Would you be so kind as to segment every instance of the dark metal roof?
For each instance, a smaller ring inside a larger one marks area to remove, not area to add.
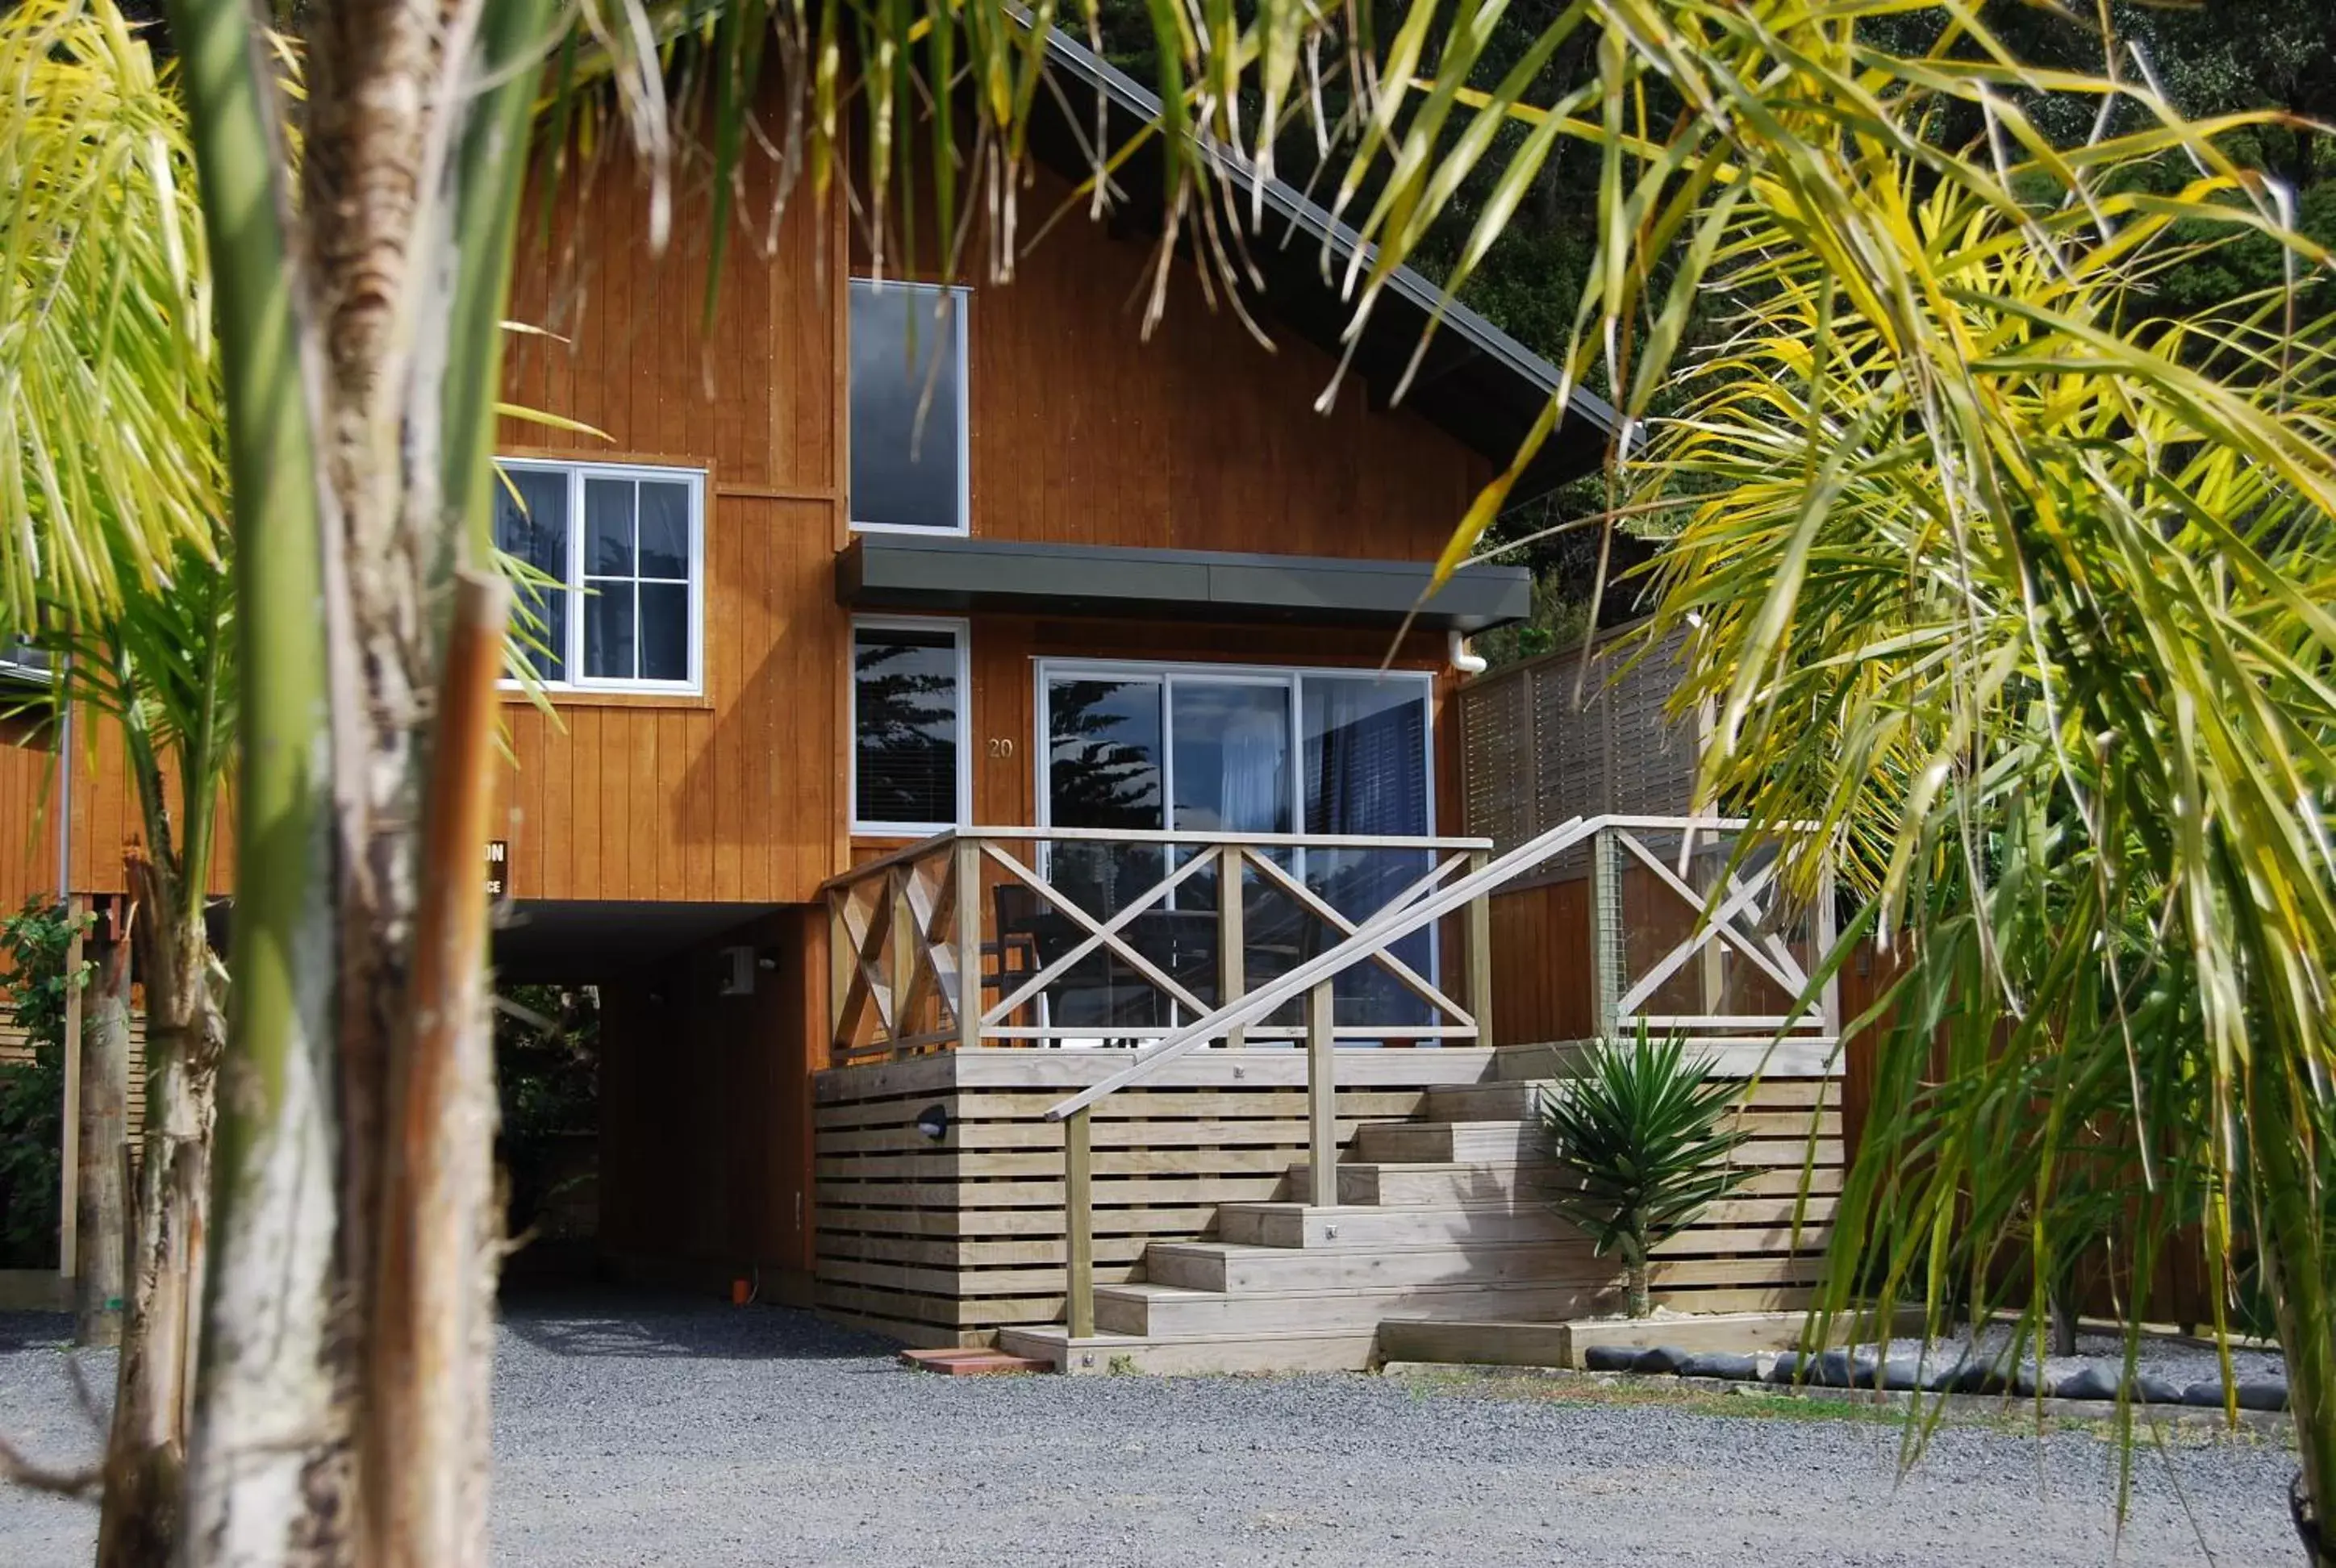
[[[1457,300],[1444,304],[1440,287],[1407,267],[1390,275],[1351,362],[1377,398],[1392,396],[1441,302],[1441,317],[1402,403],[1498,465],[1505,466],[1560,386],[1558,369]],[[1352,307],[1340,296],[1338,275],[1358,251],[1368,270],[1377,249],[1294,187],[1273,179],[1263,183],[1264,232],[1251,239],[1250,253],[1264,278],[1264,298],[1274,317],[1336,358],[1342,353]],[[1162,108],[1156,96],[1057,27],[1047,34],[1048,58],[1063,99],[1042,93],[1032,131],[1034,150],[1069,178],[1084,179],[1091,172],[1095,105],[1081,85],[1103,95],[1114,146],[1156,120]],[[1596,467],[1620,417],[1610,404],[1577,387],[1570,394],[1566,414],[1514,488],[1512,502],[1526,501]],[[1113,174],[1114,190],[1128,199],[1117,213],[1124,221],[1154,222],[1161,209],[1162,158],[1157,136],[1146,140]],[[1208,152],[1246,207],[1254,180],[1253,167],[1236,151],[1211,143]],[[1333,266],[1328,278],[1322,263],[1326,244]]]
[[[910,532],[861,532],[837,559],[837,598],[846,607],[924,611],[994,611],[1085,616],[1144,616],[1396,628],[1417,606],[1416,626],[1471,633],[1522,618],[1531,611],[1531,574],[1523,568],[1480,566],[1465,569],[1422,605],[1430,566],[1403,561],[1061,544]]]

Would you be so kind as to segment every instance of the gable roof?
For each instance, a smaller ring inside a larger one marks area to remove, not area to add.
[[[1441,318],[1401,403],[1497,466],[1504,468],[1560,385],[1558,369],[1464,304],[1444,301],[1440,287],[1407,266],[1389,276],[1349,366],[1381,403],[1393,394],[1441,302]],[[1265,233],[1251,237],[1250,255],[1264,280],[1263,299],[1274,318],[1336,359],[1342,354],[1352,307],[1339,293],[1338,275],[1358,252],[1367,269],[1377,249],[1297,189],[1277,179],[1264,181]],[[1074,89],[1084,85],[1103,98],[1111,145],[1120,145],[1161,115],[1159,98],[1057,27],[1047,34],[1048,57],[1061,96],[1042,93],[1031,129],[1033,151],[1075,181],[1091,175],[1094,102]],[[1532,499],[1596,467],[1620,417],[1606,402],[1577,387],[1571,394],[1564,416],[1511,492],[1512,504]],[[1113,171],[1114,189],[1130,197],[1117,213],[1154,226],[1163,204],[1161,144],[1155,134]],[[1246,203],[1254,178],[1253,165],[1231,150],[1210,143],[1206,153]],[[1326,278],[1321,258],[1326,245],[1333,266]]]

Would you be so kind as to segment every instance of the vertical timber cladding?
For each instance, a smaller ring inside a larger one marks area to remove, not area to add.
[[[1120,1052],[983,1050],[827,1071],[815,1079],[818,1305],[826,1312],[914,1343],[986,1343],[1001,1326],[1062,1322],[1066,1291],[1063,1127],[1044,1115],[1061,1098],[1126,1064]],[[1287,1198],[1289,1168],[1305,1163],[1309,1135],[1303,1052],[1208,1050],[1163,1069],[1154,1081],[1109,1096],[1093,1113],[1095,1276],[1099,1285],[1137,1280],[1147,1243],[1213,1238],[1219,1203]],[[1491,1074],[1489,1052],[1455,1049],[1339,1052],[1337,1136],[1348,1148],[1361,1122],[1406,1120],[1421,1111],[1428,1086],[1481,1081]],[[945,1135],[931,1141],[915,1125],[934,1105],[948,1118]]]

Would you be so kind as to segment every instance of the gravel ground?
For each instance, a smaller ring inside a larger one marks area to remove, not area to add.
[[[1280,1378],[949,1378],[896,1368],[880,1345],[793,1312],[605,1295],[518,1303],[508,1311],[496,1372],[498,1560],[528,1564],[761,1563],[1074,1568],[1198,1564],[1710,1565],[1851,1568],[1886,1564],[2277,1563],[2295,1559],[2283,1499],[2292,1462],[2279,1446],[2243,1435],[2136,1452],[2133,1505],[2120,1542],[2114,1526],[2115,1447],[2086,1430],[2036,1440],[1981,1425],[1944,1429],[1912,1475],[1897,1480],[1898,1427],[1845,1416],[1712,1414],[1656,1403],[1581,1403],[1530,1381],[1321,1376]],[[59,1318],[0,1319],[0,1428],[37,1456],[76,1459],[93,1445],[65,1375]],[[0,1491],[0,1563],[27,1568],[87,1562],[92,1515],[69,1504]],[[110,1358],[90,1357],[93,1381],[111,1378]]]

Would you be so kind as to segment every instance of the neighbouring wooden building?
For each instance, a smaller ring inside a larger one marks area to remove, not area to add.
[[[1669,1018],[1736,1042],[1785,1021],[1774,990],[1806,944],[1754,892],[1735,938],[1697,940],[1689,909],[1619,926],[1562,911],[1698,888],[1716,829],[1615,787],[1569,799],[1563,780],[1522,817],[1478,809],[1483,770],[1524,768],[1558,706],[1527,675],[1466,688],[1463,637],[1527,610],[1523,570],[1476,567],[1418,604],[1446,532],[1557,389],[1556,371],[1465,309],[1450,309],[1400,405],[1387,402],[1437,299],[1433,285],[1398,275],[1325,414],[1346,309],[1318,265],[1355,242],[1293,190],[1270,184],[1264,289],[1250,301],[1270,353],[1179,263],[1163,331],[1137,335],[1153,245],[1143,156],[1124,168],[1125,220],[1058,223],[1002,287],[952,290],[861,278],[844,204],[797,191],[768,255],[733,244],[706,328],[706,204],[684,202],[664,258],[638,242],[640,191],[618,162],[551,200],[548,246],[523,255],[512,314],[559,334],[514,345],[508,397],[605,432],[606,441],[508,424],[500,542],[564,586],[542,602],[544,712],[513,691],[498,847],[507,888],[494,952],[502,976],[599,985],[604,1001],[598,1246],[629,1272],[724,1289],[733,1279],[921,1343],[1007,1340],[1076,1366],[1109,1352],[1151,1366],[1361,1364],[1385,1320],[1564,1316],[1606,1301],[1615,1272],[1537,1203],[1531,1081],[1558,1058],[1517,1049]],[[1806,1132],[1838,1093],[1815,1046],[1758,1091],[1757,1177],[1662,1263],[1658,1292],[1675,1307],[1788,1306],[1803,1295],[1822,1232],[1790,1230]],[[1035,211],[1068,195],[1096,98],[1122,128],[1151,112],[1143,90],[1058,35],[1050,49],[1066,118],[1041,122]],[[75,891],[115,891],[130,817],[114,753],[74,754],[63,875]],[[47,753],[16,751],[0,767],[0,879],[25,892],[55,886],[58,842]],[[1538,495],[1598,460],[1612,415],[1579,394],[1519,492]],[[1211,1039],[1073,1115],[1060,1106],[1200,1024]],[[1497,899],[1462,881],[1504,851],[1547,847]],[[1306,1202],[1323,1161],[1338,1164],[1335,1204]],[[1255,1017],[1207,1022],[1249,997]]]

